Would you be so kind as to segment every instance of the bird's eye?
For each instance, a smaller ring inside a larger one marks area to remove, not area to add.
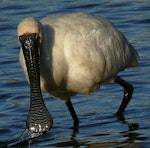
[[[22,42],[22,36],[19,36],[19,40],[21,44]]]
[[[40,38],[39,34],[37,33],[36,32],[35,37],[38,41]]]

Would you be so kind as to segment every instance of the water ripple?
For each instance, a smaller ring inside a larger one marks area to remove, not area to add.
[[[18,61],[19,47],[16,29],[20,20],[27,16],[33,16],[38,19],[57,13],[65,13],[83,11],[91,13],[108,19],[114,23],[125,35],[137,50],[140,56],[139,63],[139,67],[130,69],[118,74],[123,78],[134,85],[134,92],[133,97],[124,114],[127,123],[118,120],[114,115],[121,102],[123,91],[117,84],[112,84],[105,86],[90,96],[84,96],[78,95],[73,97],[72,101],[79,117],[80,121],[80,125],[78,131],[72,130],[73,123],[69,113],[63,102],[57,100],[53,100],[52,97],[43,94],[46,104],[54,119],[54,128],[46,134],[40,137],[16,144],[14,147],[20,147],[28,148],[32,146],[37,148],[44,147],[44,148],[51,147],[116,147],[120,148],[127,147],[138,147],[149,148],[150,140],[150,99],[149,89],[150,91],[150,54],[149,45],[150,33],[149,35],[150,21],[149,17],[150,11],[149,1],[145,0],[134,0],[136,1],[124,0],[120,1],[118,0],[110,1],[102,0],[100,1],[96,0],[78,1],[64,0],[60,2],[59,0],[48,0],[42,1],[38,0],[31,3],[30,0],[23,1],[13,0],[2,0],[0,7],[1,11],[0,18],[0,45],[1,49],[0,58],[0,134],[0,147],[8,147],[8,144],[13,143],[16,138],[24,131],[26,118],[29,108],[29,87],[23,72]],[[137,129],[131,130],[128,123],[137,123],[140,127]]]

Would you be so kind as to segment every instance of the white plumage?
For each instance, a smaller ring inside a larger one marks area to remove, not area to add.
[[[123,35],[121,32],[116,29],[114,25],[105,19],[96,17],[86,13],[71,13],[73,14],[59,15],[47,17],[43,19],[39,22],[31,17],[25,19],[19,24],[18,29],[18,36],[28,33],[39,33],[41,41],[40,54],[40,65],[41,89],[58,98],[64,100],[73,95],[77,93],[82,94],[89,94],[95,90],[98,89],[101,84],[113,83],[115,79],[118,72],[123,70],[126,68],[137,65],[137,58],[138,56],[136,51]],[[21,48],[20,53],[20,61],[23,68],[27,77],[28,76],[25,64],[23,53]]]

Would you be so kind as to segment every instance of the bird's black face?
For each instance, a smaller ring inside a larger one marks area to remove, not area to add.
[[[27,129],[29,129],[30,132],[33,137],[40,135],[44,132],[48,131],[52,126],[53,120],[52,122],[52,118],[47,109],[44,103],[41,92],[40,83],[40,65],[39,46],[40,44],[39,43],[40,39],[38,34],[34,33],[32,34],[25,34],[21,36],[19,36],[20,43],[21,43],[25,61],[28,73],[28,75],[30,83],[30,108],[27,119],[26,123]]]
[[[26,33],[26,34],[19,36],[19,40],[21,44],[25,44],[28,39],[29,43],[29,44],[38,43],[39,43],[39,38],[40,38],[38,34],[39,33]]]
[[[19,40],[22,45],[22,47],[27,48],[25,49],[30,49],[30,48],[35,46],[39,46],[39,42],[40,38],[38,34],[36,33],[30,33],[26,34],[19,36]]]

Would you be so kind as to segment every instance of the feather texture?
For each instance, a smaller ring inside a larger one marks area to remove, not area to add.
[[[129,43],[123,34],[119,31],[116,28],[112,23],[105,19],[96,17],[92,15],[85,13],[74,13],[70,14],[50,16],[43,19],[40,22],[30,17],[25,19],[19,24],[18,29],[18,36],[27,33],[39,33],[41,40],[40,53],[41,87],[42,90],[47,92],[57,98],[64,100],[69,97],[77,93],[86,95],[98,89],[100,85],[114,82],[116,77],[117,73],[123,70],[128,67],[137,66],[137,61],[138,55],[136,51],[133,46]],[[22,49],[20,51],[20,62],[25,73],[28,78],[24,59]]]

